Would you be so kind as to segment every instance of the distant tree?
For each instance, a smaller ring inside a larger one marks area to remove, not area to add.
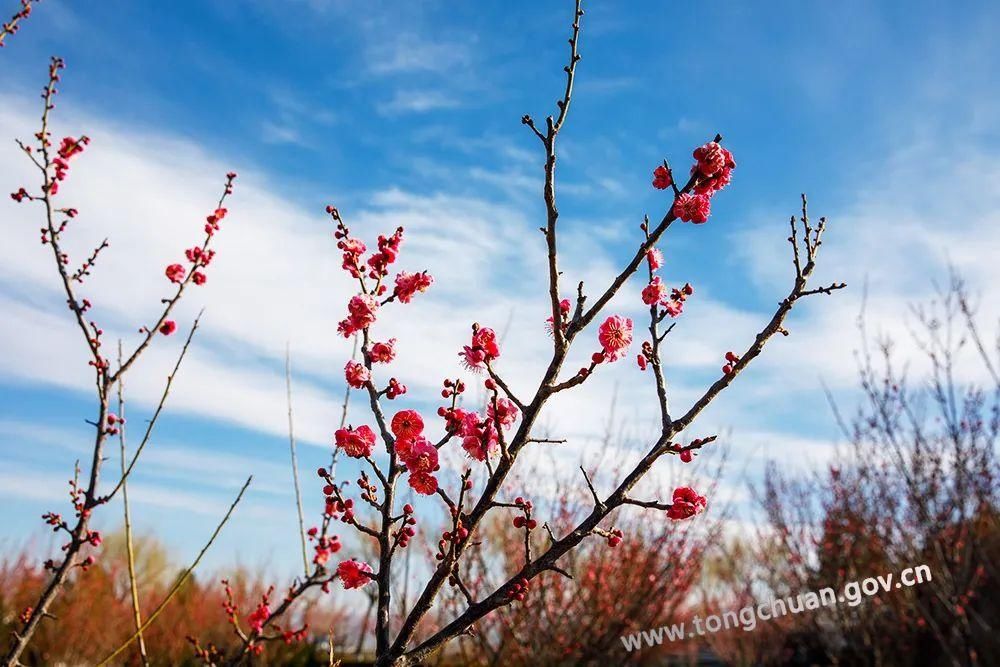
[[[1000,469],[996,453],[1000,431],[1000,339],[993,347],[982,338],[965,284],[955,274],[933,302],[913,309],[916,323],[911,335],[923,359],[909,359],[902,367],[892,341],[882,338],[871,345],[867,336],[859,356],[862,403],[850,423],[842,423],[850,447],[829,468],[806,479],[796,479],[772,465],[761,496],[772,529],[788,558],[772,575],[771,586],[813,590],[926,564],[933,578],[916,586],[893,590],[855,607],[838,606],[833,615],[816,618],[828,658],[850,665],[984,665],[1000,663],[1000,639],[996,633],[1000,610],[998,563],[1000,556]],[[912,365],[925,370],[915,382],[906,373]]]

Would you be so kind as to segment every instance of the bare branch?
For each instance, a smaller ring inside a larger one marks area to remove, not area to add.
[[[110,501],[122,487],[133,469],[144,448],[149,441],[157,421],[164,407],[173,382],[185,357],[194,335],[199,326],[202,313],[199,314],[194,321],[172,371],[168,376],[160,400],[152,417],[149,421],[145,432],[140,444],[129,463],[125,471],[112,491],[98,499],[96,504],[101,504]]]

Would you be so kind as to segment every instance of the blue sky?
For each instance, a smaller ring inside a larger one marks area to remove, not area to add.
[[[91,286],[107,329],[125,336],[154,309],[164,265],[192,239],[226,169],[242,174],[216,275],[187,304],[188,319],[203,304],[209,313],[166,419],[135,482],[138,526],[165,536],[181,558],[191,555],[249,471],[259,480],[207,565],[214,568],[235,560],[291,568],[297,556],[284,433],[283,350],[291,340],[304,470],[324,462],[342,389],[340,369],[351,348],[331,331],[352,288],[340,272],[322,207],[334,201],[367,239],[403,223],[409,230],[402,267],[429,268],[439,278],[431,293],[385,321],[386,333],[407,332],[397,372],[413,391],[409,405],[432,410],[434,388],[451,369],[472,320],[510,328],[506,370],[526,394],[545,351],[541,258],[541,152],[519,117],[551,113],[562,85],[571,8],[568,3],[111,2],[82,5],[46,0],[0,54],[0,127],[7,138],[32,134],[48,55],[60,54],[68,63],[59,103],[56,131],[95,137],[64,193],[82,209],[78,249],[107,233],[113,254]],[[662,215],[665,196],[649,187],[650,171],[664,156],[683,166],[694,148],[720,131],[739,162],[733,185],[715,199],[709,225],[675,225],[664,244],[669,283],[693,282],[697,291],[668,352],[677,403],[683,407],[716,375],[723,352],[746,346],[790,284],[785,229],[801,192],[809,192],[813,213],[832,219],[820,280],[848,280],[850,292],[805,304],[763,360],[699,421],[702,432],[727,431],[732,461],[723,486],[736,504],[768,456],[803,465],[828,460],[837,437],[819,382],[849,402],[861,285],[868,281],[871,314],[879,331],[904,334],[907,304],[927,299],[950,262],[966,274],[987,305],[996,301],[996,270],[983,261],[998,249],[998,179],[996,5],[963,2],[962,12],[941,3],[719,3],[691,5],[594,3],[584,18],[578,86],[559,155],[560,205],[567,279],[600,286],[635,246],[642,214]],[[53,273],[35,239],[33,212],[6,200],[0,206],[5,237],[0,278],[6,358],[0,364],[0,539],[7,550],[44,537],[36,516],[59,507],[73,459],[85,450],[90,406],[83,351],[61,309]],[[574,439],[559,460],[569,469],[590,456],[616,386],[628,457],[651,425],[650,388],[632,365],[617,364],[582,397],[557,404],[546,422],[556,435]],[[146,412],[175,349],[167,346],[135,373],[133,414]],[[29,171],[11,141],[0,145],[0,178],[11,191]],[[637,283],[614,306],[637,316]]]

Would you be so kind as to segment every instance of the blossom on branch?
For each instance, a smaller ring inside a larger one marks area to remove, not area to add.
[[[731,182],[731,172],[736,166],[732,153],[714,140],[694,150],[693,157],[698,161],[692,168],[692,174],[697,174],[698,179],[693,188],[696,194],[709,196],[722,189]]]
[[[344,450],[347,455],[353,458],[363,458],[371,455],[373,451],[376,437],[374,431],[366,425],[362,425],[356,429],[344,428],[338,429],[335,433],[335,440],[336,446]]]
[[[433,282],[433,278],[426,271],[415,273],[400,272],[396,277],[395,282],[396,285],[395,294],[401,303],[409,303],[414,295],[419,292],[423,292],[427,290]]]
[[[655,271],[659,269],[663,266],[664,260],[663,253],[657,248],[653,247],[648,250],[646,254],[646,259],[651,271]]]
[[[472,345],[465,346],[459,355],[467,369],[478,372],[482,370],[484,364],[500,357],[500,351],[495,332],[490,328],[473,325]]]
[[[343,337],[347,338],[368,327],[375,322],[379,304],[375,297],[367,294],[359,294],[351,298],[348,304],[348,317],[338,324],[338,331]]]
[[[653,179],[652,183],[655,189],[665,189],[673,184],[673,180],[670,171],[664,166],[662,165],[655,168],[653,174]]]
[[[368,564],[351,559],[340,563],[337,569],[337,575],[340,579],[345,589],[354,589],[363,587],[372,581],[372,576],[373,570]]]
[[[420,436],[423,431],[424,423],[422,418],[419,413],[414,410],[403,410],[396,413],[393,417],[390,425],[393,433],[399,440],[412,440]]]
[[[682,193],[676,199],[673,207],[673,211],[676,216],[683,221],[699,224],[705,223],[710,215],[711,203],[710,196],[703,194],[698,194]]]
[[[356,361],[350,360],[345,366],[345,378],[348,385],[353,388],[358,389],[362,389],[370,379],[370,372],[364,365]]]
[[[394,360],[395,356],[395,352],[394,348],[396,339],[392,338],[385,342],[377,342],[373,344],[370,351],[370,355],[372,363],[388,363]]]
[[[677,487],[673,493],[672,504],[667,513],[668,517],[672,520],[682,520],[690,518],[702,512],[707,507],[707,501],[705,497],[700,495],[690,487]]]
[[[633,338],[633,323],[631,318],[616,315],[607,318],[601,325],[599,329],[598,339],[602,347],[603,356],[606,361],[613,362],[625,356]]]
[[[182,265],[174,263],[166,267],[165,272],[166,277],[173,283],[181,283],[184,279],[186,275],[186,270]]]

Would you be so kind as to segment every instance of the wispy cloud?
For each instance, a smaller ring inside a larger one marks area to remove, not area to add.
[[[421,73],[430,73],[441,74],[454,72],[458,68],[467,68],[474,62],[474,40],[467,43],[435,40],[412,33],[395,33],[391,37],[385,36],[368,40],[365,49],[365,59],[370,73],[379,76]]]
[[[265,143],[272,144],[282,144],[305,145],[297,128],[292,125],[278,123],[270,121],[264,121],[261,126],[261,138]]]
[[[405,89],[395,91],[391,98],[376,105],[379,113],[386,116],[413,113],[423,114],[433,111],[456,108],[462,105],[460,101],[450,93],[434,90]]]

